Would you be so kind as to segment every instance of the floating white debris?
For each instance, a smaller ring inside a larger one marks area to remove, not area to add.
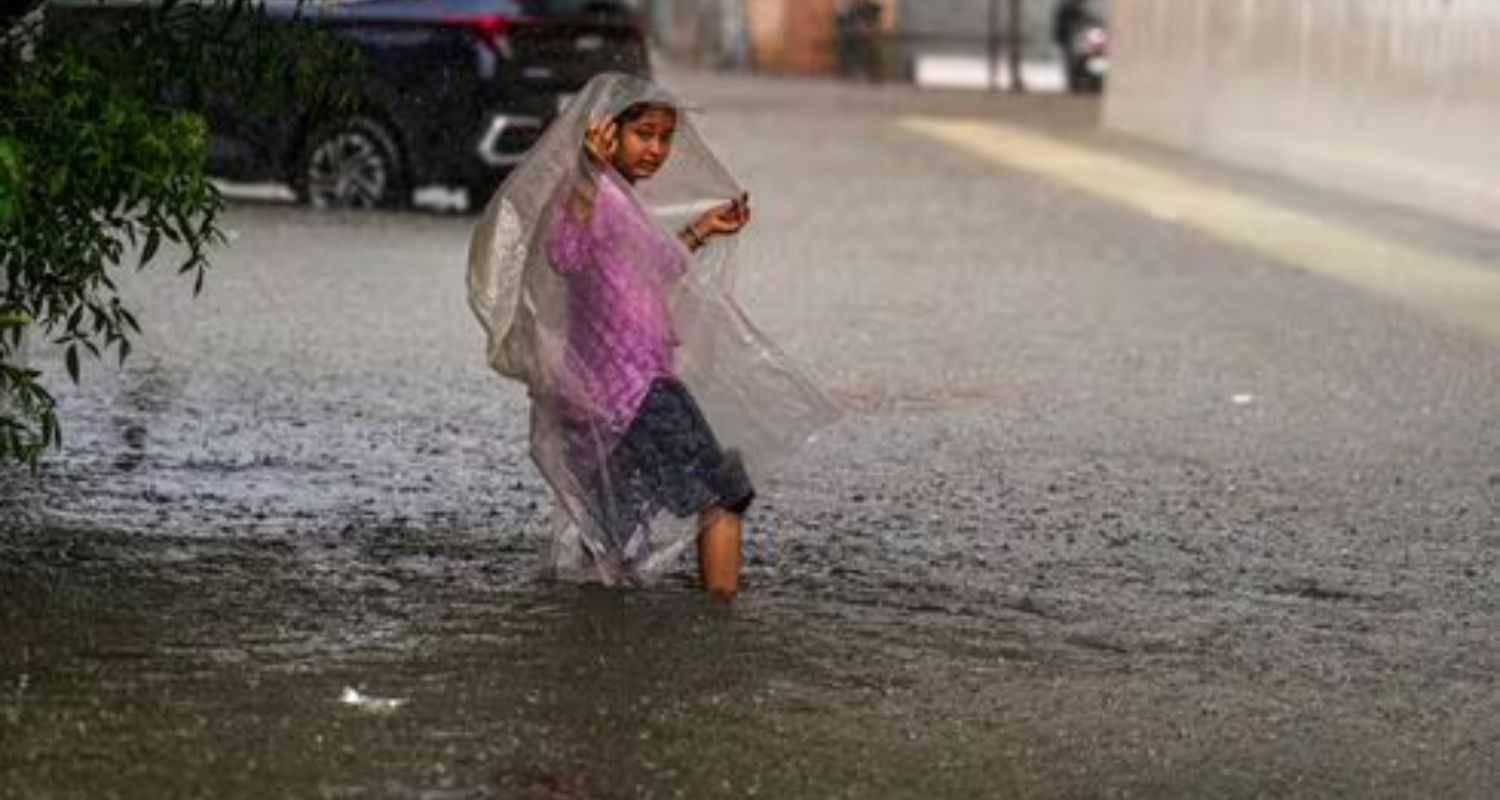
[[[1250,394],[1237,394],[1232,397],[1232,402],[1237,405],[1248,405],[1254,402],[1254,396]]]
[[[363,694],[351,687],[345,687],[339,701],[347,705],[352,705],[371,712],[388,712],[393,711],[405,704],[406,700],[398,698],[382,698]]]

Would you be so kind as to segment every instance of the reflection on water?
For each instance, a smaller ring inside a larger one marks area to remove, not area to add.
[[[1293,713],[1280,699],[1205,680],[1186,669],[1199,655],[1091,627],[1031,599],[983,606],[984,592],[950,591],[910,570],[904,582],[828,542],[809,552],[807,537],[787,535],[784,569],[752,565],[748,593],[734,606],[705,602],[684,571],[652,589],[618,590],[535,578],[536,545],[454,532],[390,528],[279,540],[219,540],[55,531],[0,539],[0,797],[51,796],[60,786],[80,796],[194,795],[446,798],[1093,796],[1100,785],[1128,793],[1180,782],[1231,796],[1267,786],[1261,766],[1278,751],[1256,732],[1268,715]],[[1161,740],[1200,760],[1223,735],[1239,735],[1234,751],[1214,761],[1139,758]],[[344,701],[345,689],[404,702],[380,714]],[[1178,713],[1153,713],[1161,705],[1199,709],[1187,728]]]
[[[296,796],[492,797],[793,796],[813,787],[842,790],[906,780],[914,792],[929,755],[961,764],[980,755],[931,742],[937,720],[904,705],[919,686],[913,674],[940,666],[921,652],[928,645],[893,627],[868,642],[829,623],[837,609],[786,606],[769,590],[733,606],[705,602],[684,573],[651,590],[624,591],[544,581],[531,576],[535,552],[493,552],[494,542],[393,530],[308,541],[230,542],[58,532],[4,540],[0,705],[4,710],[4,782],[20,797],[55,787],[141,797],[164,785],[221,796],[258,796],[268,784]],[[377,714],[342,701],[345,686],[371,696],[403,698],[400,708]],[[973,761],[951,775],[955,788],[982,775]]]
[[[1191,463],[1152,463],[1153,493],[1138,493],[1116,457],[1058,466],[1036,451],[998,482],[962,468],[989,459],[963,411],[930,412],[897,434],[878,417],[856,417],[754,511],[745,593],[733,607],[705,602],[685,567],[650,590],[614,590],[540,580],[541,491],[514,461],[429,484],[398,446],[375,449],[348,483],[310,454],[233,466],[174,455],[165,393],[144,391],[81,438],[116,442],[43,483],[46,525],[10,517],[0,532],[0,797],[189,795],[456,798],[1153,796],[1190,786],[1192,795],[1361,794],[1385,774],[1366,765],[1413,763],[1408,738],[1429,735],[1458,748],[1487,725],[1485,643],[1417,637],[1444,609],[1414,610],[1377,588],[1359,593],[1257,570],[1244,554],[1202,558],[1211,541],[1185,537],[1234,506],[1218,474]],[[1427,701],[1436,674],[1457,717],[1437,735],[1409,725]],[[442,458],[479,460],[488,452],[438,423],[420,440]],[[1412,782],[1462,797],[1476,773],[1414,770]],[[346,690],[405,702],[381,714],[342,701]],[[836,464],[858,462],[864,456],[858,490],[840,489]],[[1408,631],[1384,649],[1361,631]],[[319,428],[343,443],[337,414]],[[1367,712],[1374,685],[1389,705]],[[67,529],[72,519],[99,519],[91,528]],[[348,422],[368,435],[382,422]],[[1418,649],[1427,673],[1408,667]]]

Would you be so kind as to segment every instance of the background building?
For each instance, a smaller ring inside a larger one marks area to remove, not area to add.
[[[749,68],[776,73],[833,74],[837,68],[834,15],[848,0],[638,0],[651,23],[654,40],[667,54],[690,63]],[[881,60],[885,78],[979,85],[988,83],[989,58],[997,56],[1001,85],[1006,82],[1004,66],[1011,38],[1009,0],[882,0]],[[1051,16],[1056,0],[1021,0],[1021,39],[1031,87],[1049,88],[1057,83],[1057,54],[1051,38]],[[993,53],[990,38],[997,40]]]

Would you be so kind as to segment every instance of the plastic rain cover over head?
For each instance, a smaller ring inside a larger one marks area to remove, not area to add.
[[[594,78],[562,113],[495,194],[474,231],[469,254],[469,303],[488,334],[488,358],[495,370],[527,385],[531,401],[531,455],[556,495],[550,565],[558,575],[597,578],[607,583],[647,580],[675,561],[697,533],[697,509],[652,502],[642,507],[618,508],[617,482],[644,480],[616,468],[611,456],[627,432],[653,377],[670,377],[685,385],[724,451],[738,455],[756,488],[820,428],[836,420],[836,408],[805,374],[751,324],[733,298],[736,236],[714,236],[691,254],[676,234],[705,211],[740,196],[743,190],[698,135],[683,104],[657,85],[629,75],[607,74]],[[655,176],[630,184],[612,168],[598,168],[584,153],[586,127],[642,103],[674,109],[677,128],[670,155]],[[670,460],[671,443],[661,443],[654,455]]]

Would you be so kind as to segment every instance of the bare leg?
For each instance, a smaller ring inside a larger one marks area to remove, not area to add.
[[[741,544],[742,528],[740,515],[713,505],[701,514],[698,547],[700,574],[705,590],[712,595],[728,599],[737,594],[741,561]]]

